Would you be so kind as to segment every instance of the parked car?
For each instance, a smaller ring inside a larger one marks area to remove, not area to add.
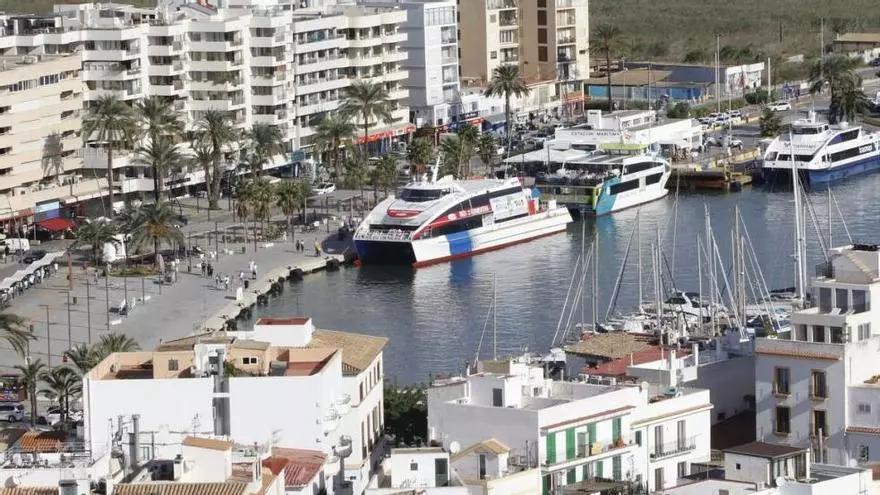
[[[873,59],[870,64],[872,64],[870,65],[876,67],[880,66],[880,57]]]
[[[777,112],[791,110],[791,106],[789,102],[785,101],[775,101],[777,102],[770,103],[767,108],[773,112]]]
[[[29,264],[41,259],[47,254],[45,250],[33,250],[26,253],[22,260],[23,264]]]
[[[317,185],[314,189],[315,194],[320,195],[324,195],[329,194],[336,191],[336,185],[333,183],[322,183]]]
[[[0,404],[0,418],[9,422],[16,422],[24,420],[24,407],[20,403],[12,402],[4,402]]]
[[[61,422],[62,409],[58,406],[53,406],[48,408],[44,414],[38,416],[36,423],[42,425],[46,425],[53,426]],[[72,410],[69,413],[69,420],[76,422],[82,420],[82,411]]]

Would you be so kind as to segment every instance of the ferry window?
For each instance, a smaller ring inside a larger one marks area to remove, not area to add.
[[[793,127],[792,133],[796,135],[807,135],[818,134],[822,131],[820,127]]]
[[[819,287],[819,304],[820,312],[825,313],[830,312],[832,306],[831,297],[831,289],[826,287]]]
[[[446,190],[432,189],[403,189],[401,192],[400,198],[405,201],[412,202],[419,202],[432,201],[441,198]]]
[[[836,303],[835,307],[839,308],[841,313],[846,313],[849,308],[848,293],[848,289],[836,289],[835,292],[836,299]]]
[[[657,164],[653,162],[641,162],[639,163],[634,163],[626,166],[626,173],[629,174],[640,172],[657,166]]]
[[[651,185],[659,182],[662,178],[663,173],[657,173],[659,174],[654,174],[646,177],[645,180],[646,185]]]
[[[639,188],[639,180],[637,179],[635,180],[631,180],[610,186],[610,194],[614,195],[631,190]]]
[[[831,154],[831,161],[838,161],[857,156],[861,154],[861,149],[857,147],[852,148],[837,152]],[[873,151],[872,147],[869,151]]]
[[[766,160],[771,161],[775,161],[777,158],[777,152],[769,152],[767,155]]]
[[[855,313],[862,313],[868,311],[870,308],[869,300],[866,291],[862,290],[852,290],[852,308]]]

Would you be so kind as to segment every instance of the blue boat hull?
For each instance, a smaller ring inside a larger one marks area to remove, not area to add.
[[[820,185],[829,183],[847,178],[880,170],[880,156],[875,155],[844,165],[824,170],[808,170],[800,169],[799,173],[802,179],[811,185]],[[790,170],[782,168],[766,168],[763,172],[766,181],[772,183],[782,182],[791,180]]]

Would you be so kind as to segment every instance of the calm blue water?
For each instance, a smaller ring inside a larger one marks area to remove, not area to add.
[[[387,336],[391,341],[384,355],[388,377],[402,384],[427,380],[430,373],[455,372],[474,357],[492,298],[493,277],[497,277],[497,353],[518,353],[524,349],[543,351],[549,347],[560,315],[576,258],[581,253],[581,224],[578,220],[563,234],[464,260],[421,269],[378,267],[347,268],[338,272],[309,275],[303,284],[294,285],[256,314],[278,316],[301,314],[312,316],[319,327]],[[697,290],[696,237],[703,234],[704,208],[708,204],[722,257],[729,264],[730,238],[735,207],[739,205],[769,286],[786,287],[793,285],[793,202],[791,192],[754,187],[739,193],[680,193],[677,212],[674,216],[675,195],[641,207],[641,233],[645,298],[651,293],[650,243],[655,241],[659,229],[664,253],[679,289]],[[833,190],[855,242],[880,242],[878,223],[880,216],[880,173],[835,184]],[[600,315],[604,315],[637,213],[635,209],[586,221],[587,243],[592,243],[594,229],[598,233],[600,257]],[[636,250],[634,246],[620,293],[619,309],[630,310],[637,301]],[[827,239],[828,223],[826,189],[809,193],[823,234]],[[808,251],[814,264],[821,260],[817,237],[810,221],[808,225]],[[844,228],[835,210],[833,214],[833,236],[835,245],[847,242]],[[492,344],[490,320],[482,355],[491,356]],[[673,259],[673,231],[676,239]]]

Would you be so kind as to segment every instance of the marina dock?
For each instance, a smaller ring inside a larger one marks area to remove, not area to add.
[[[756,148],[732,155],[728,158],[724,157],[711,160],[700,163],[683,163],[673,164],[670,179],[666,187],[673,190],[678,186],[689,189],[701,190],[738,191],[743,187],[752,183],[754,176],[759,170],[756,164],[759,152]]]

